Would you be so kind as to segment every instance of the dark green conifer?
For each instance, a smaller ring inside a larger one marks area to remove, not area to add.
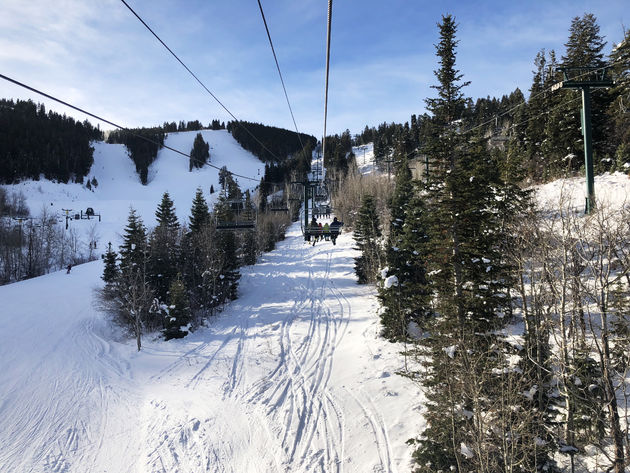
[[[104,257],[104,269],[102,278],[106,285],[113,284],[116,280],[119,273],[117,262],[117,255],[115,251],[113,251],[111,241],[108,244],[108,249]]]
[[[193,168],[200,168],[204,166],[208,161],[210,156],[209,149],[209,144],[205,142],[201,133],[197,133],[193,145],[193,147],[190,153],[189,167],[189,171],[192,171]]]
[[[374,197],[370,195],[364,195],[355,226],[353,237],[357,245],[357,249],[361,250],[361,255],[355,259],[355,272],[357,275],[359,284],[375,282],[378,278],[378,272],[382,265],[383,258],[381,244],[381,230],[379,218],[376,210]]]
[[[189,325],[192,319],[192,315],[189,305],[188,296],[184,285],[181,279],[181,275],[178,275],[172,282],[169,290],[170,300],[170,304],[166,313],[163,333],[165,340],[185,337],[189,331]]]
[[[202,192],[201,188],[198,188],[194,197],[191,212],[189,228],[193,232],[199,232],[203,227],[209,223],[210,219],[209,208]]]

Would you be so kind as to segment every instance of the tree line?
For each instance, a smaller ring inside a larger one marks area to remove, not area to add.
[[[606,75],[614,80],[614,87],[607,89],[592,89],[592,113],[594,160],[596,172],[627,170],[624,166],[630,159],[630,116],[627,103],[630,92],[630,32],[626,31],[621,41],[607,55],[603,52],[607,42],[600,34],[600,28],[594,15],[588,13],[572,20],[563,56],[559,56],[554,49],[538,51],[533,62],[533,74],[528,99],[519,88],[500,98],[480,98],[475,101],[468,97],[461,103],[458,117],[460,130],[473,129],[478,137],[491,138],[490,146],[498,148],[503,156],[503,165],[521,168],[524,177],[535,183],[582,171],[584,165],[580,115],[581,103],[579,91],[566,89],[551,91],[551,86],[564,79],[559,67],[583,67],[600,68],[609,67]],[[352,139],[355,145],[373,142],[377,163],[383,163],[404,152],[409,158],[418,158],[422,153],[422,143],[430,139],[432,115],[426,113],[418,116],[412,115],[411,120],[403,124],[384,123],[376,127],[367,127]]]
[[[489,114],[470,118],[463,74],[456,68],[457,24],[449,14],[439,24],[435,96],[425,100],[429,114],[418,122],[422,135],[411,134],[412,126],[382,126],[380,136],[366,129],[363,139],[393,139],[394,190],[386,177],[367,179],[350,174],[335,198],[334,206],[353,200],[359,212],[347,209],[359,253],[354,266],[360,283],[378,283],[383,337],[405,344],[406,375],[422,385],[427,401],[423,414],[427,427],[412,440],[414,471],[523,471],[625,471],[630,446],[626,421],[621,420],[630,406],[626,382],[628,376],[630,257],[626,243],[630,237],[630,215],[626,208],[608,209],[603,205],[587,216],[580,216],[567,200],[544,209],[536,206],[529,192],[520,186],[527,177],[546,177],[534,174],[527,150],[546,145],[515,134],[503,149],[490,146],[491,134],[464,132]],[[597,32],[590,14],[573,20],[565,60],[575,57],[585,62],[600,45],[571,40]],[[405,137],[419,136],[416,150],[432,159],[431,173],[420,180],[413,178],[407,161],[409,154]],[[614,129],[618,120],[609,115],[603,130]],[[566,161],[548,174],[567,171],[571,162]],[[552,164],[558,155],[544,154],[544,160]],[[529,111],[538,126],[544,121]],[[491,101],[484,104],[489,110],[496,105]],[[623,67],[630,71],[630,63],[626,58]],[[519,101],[518,93],[507,101]]]
[[[227,125],[227,129],[242,147],[256,156],[263,162],[278,164],[288,158],[295,155],[302,150],[303,146],[313,149],[318,141],[315,137],[302,133],[298,134],[292,131],[280,128],[244,121],[230,121]]]
[[[0,183],[11,184],[26,179],[40,180],[40,175],[47,179],[66,183],[72,180],[82,183],[93,162],[93,149],[90,142],[103,139],[103,135],[98,127],[93,127],[87,120],[80,122],[52,111],[47,112],[43,104],[37,104],[31,101],[0,99]]]

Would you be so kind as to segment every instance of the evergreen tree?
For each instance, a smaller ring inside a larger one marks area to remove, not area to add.
[[[575,99],[579,97],[579,91],[562,89],[555,94],[553,107],[548,126],[546,148],[546,153],[555,155],[554,166],[560,170],[576,170],[584,165],[583,156],[584,151],[581,127],[581,101]],[[565,44],[566,50],[565,54],[562,58],[562,66],[567,67],[604,67],[603,47],[607,44],[599,33],[600,28],[594,15],[588,13],[580,17],[573,18],[569,31],[569,38]],[[605,124],[605,112],[609,104],[609,99],[606,91],[594,89],[590,91],[591,97],[593,141],[593,150],[597,158],[596,167],[600,167],[599,162],[604,156],[606,146],[604,139],[606,129]],[[556,75],[555,81],[562,80],[560,76]],[[580,80],[589,79],[582,76]]]
[[[417,264],[426,274],[425,297],[416,303],[428,315],[434,310],[437,316],[425,318],[424,328],[428,335],[421,339],[422,353],[427,356],[426,371],[423,377],[428,401],[427,425],[414,456],[420,471],[478,470],[501,471],[513,445],[505,447],[503,441],[515,427],[511,411],[499,407],[506,386],[500,375],[506,365],[506,352],[495,334],[506,323],[507,291],[511,284],[510,269],[501,251],[505,236],[499,207],[502,197],[498,193],[505,187],[500,177],[498,162],[486,151],[484,142],[457,132],[467,104],[462,90],[467,84],[455,67],[456,25],[451,15],[442,18],[437,54],[440,67],[435,73],[438,80],[437,97],[426,101],[427,107],[432,113],[433,138],[424,145],[435,163],[435,170],[430,177],[423,199],[427,208],[423,211],[419,202],[409,206],[404,224],[411,224],[410,215],[415,215],[418,231],[409,233],[419,255]],[[491,415],[504,430],[485,429],[481,414],[485,417]]]
[[[197,133],[193,145],[193,147],[190,153],[189,171],[192,171],[193,167],[198,168],[202,168],[208,161],[210,156],[209,149],[209,144],[205,142],[201,133]]]
[[[401,287],[407,283],[407,254],[403,251],[404,227],[409,204],[413,192],[412,177],[406,160],[404,158],[397,171],[394,191],[389,204],[391,218],[388,239],[386,246],[385,260],[386,262],[385,283],[379,292],[379,297],[384,309],[380,316],[383,329],[383,336],[393,341],[403,339],[407,336],[407,329],[409,320],[404,314],[401,295]]]
[[[175,211],[174,202],[172,201],[168,192],[165,192],[159,205],[155,213],[158,224],[158,226],[162,226],[172,230],[177,229],[179,225]]]
[[[131,208],[129,213],[127,225],[124,230],[123,243],[120,248],[120,267],[123,272],[132,270],[137,271],[142,269],[145,262],[147,246],[147,239],[146,230],[141,219],[136,213],[135,209]]]
[[[180,256],[179,239],[179,223],[176,216],[174,205],[167,192],[165,192],[156,212],[158,225],[151,233],[149,240],[149,259],[147,267],[148,279],[155,292],[156,296],[160,302],[168,301],[168,293],[171,283],[177,274]]]
[[[166,319],[164,325],[163,333],[165,340],[185,337],[189,331],[189,325],[192,320],[192,314],[189,305],[188,296],[184,285],[181,279],[181,275],[179,275],[171,282],[169,291],[170,297],[170,304],[166,313]]]
[[[257,240],[255,231],[247,231],[243,238],[243,265],[252,265],[256,263],[258,255],[258,251]]]
[[[361,255],[355,259],[355,271],[358,277],[359,285],[376,281],[383,257],[381,247],[381,229],[378,215],[376,211],[375,202],[373,196],[369,195],[364,195],[362,201],[353,236]]]
[[[191,212],[189,228],[191,232],[199,232],[203,227],[209,223],[210,219],[210,215],[208,206],[202,192],[201,188],[198,188],[194,197]]]
[[[104,269],[102,278],[104,282],[108,285],[113,284],[116,280],[118,276],[119,272],[117,264],[117,255],[115,251],[113,251],[111,241],[108,244],[108,249],[104,257]]]
[[[607,131],[608,141],[610,145],[610,154],[614,156],[617,170],[628,172],[624,165],[630,161],[630,115],[629,111],[630,83],[630,29],[625,34],[623,41],[616,45],[611,53],[609,61],[612,67],[615,84],[609,91],[610,103],[607,110],[607,116],[611,125]]]
[[[240,278],[240,273],[238,269],[237,242],[236,237],[233,231],[220,231],[217,236],[217,250],[222,256],[222,264],[219,270],[219,279],[215,295],[218,303],[223,303],[237,298],[237,294],[238,282]]]

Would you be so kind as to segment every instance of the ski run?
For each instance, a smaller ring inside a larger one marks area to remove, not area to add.
[[[147,340],[139,353],[132,341],[119,337],[93,307],[93,289],[99,285],[103,267],[98,261],[23,282],[0,287],[4,310],[0,321],[2,370],[0,374],[0,463],[2,472],[351,472],[408,471],[411,450],[404,442],[422,429],[419,409],[423,400],[418,388],[407,378],[396,374],[402,367],[401,347],[380,339],[375,289],[356,284],[351,234],[343,234],[335,247],[327,241],[313,246],[305,245],[298,225],[294,225],[275,251],[264,255],[257,265],[244,268],[238,298],[206,327],[180,340]]]

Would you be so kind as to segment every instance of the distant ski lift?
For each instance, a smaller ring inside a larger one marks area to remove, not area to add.
[[[270,205],[269,203],[268,209],[273,212],[289,212],[289,209],[286,202],[282,197],[274,196],[271,200]]]
[[[221,209],[217,212],[215,207],[216,219],[215,229],[219,230],[227,230],[250,229],[255,228],[256,222],[256,209],[250,202],[249,206],[244,198],[242,199],[229,199],[221,203],[226,204],[225,209]]]
[[[329,199],[327,187],[324,182],[320,182],[314,190],[314,200],[319,202],[324,201]]]

